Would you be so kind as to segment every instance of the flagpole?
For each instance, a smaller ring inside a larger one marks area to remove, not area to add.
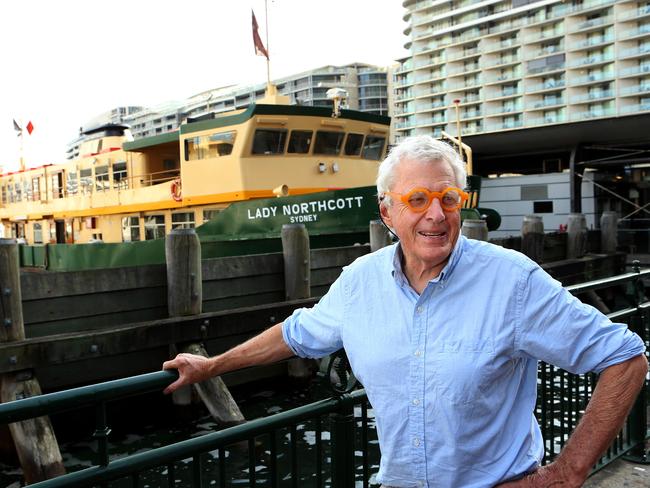
[[[22,121],[21,124],[21,129],[19,137],[20,137],[20,170],[23,171],[25,170],[24,153],[24,130],[22,127]]]
[[[267,84],[269,87],[271,83],[270,72],[270,50],[269,41],[268,18],[268,0],[265,0],[265,28],[266,40],[267,62]]]

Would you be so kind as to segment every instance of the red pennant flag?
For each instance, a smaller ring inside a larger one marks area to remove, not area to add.
[[[31,121],[30,120],[26,126],[27,131],[30,136],[34,129],[34,127]]]
[[[267,51],[263,44],[258,32],[258,26],[254,12],[252,10],[252,25],[254,46],[256,55],[265,56],[269,61],[269,56]]]

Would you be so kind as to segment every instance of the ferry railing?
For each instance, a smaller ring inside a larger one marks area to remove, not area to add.
[[[314,422],[315,441],[312,477],[316,486],[352,487],[359,483],[368,488],[370,480],[371,461],[380,458],[374,433],[370,428],[375,420],[363,389],[353,391],[353,377],[331,398],[223,430],[111,461],[108,454],[108,436],[110,432],[106,420],[106,403],[116,399],[159,390],[177,378],[176,371],[163,371],[20,400],[0,405],[0,424],[4,424],[93,405],[96,411],[97,465],[56,478],[31,485],[38,488],[104,486],[110,481],[127,478],[133,488],[141,486],[143,472],[156,468],[166,469],[167,487],[178,487],[176,463],[191,458],[191,468],[186,475],[191,486],[203,487],[203,481],[210,477],[211,484],[227,487],[228,466],[225,447],[237,443],[245,443],[248,451],[248,486],[259,485],[277,487],[286,479],[294,487],[299,487],[302,464],[306,449],[298,450],[298,427],[305,422]],[[552,461],[558,454],[585,409],[596,382],[595,374],[573,375],[548,364],[540,363],[538,374],[538,400],[535,412],[545,439],[545,463]],[[601,289],[624,289],[625,304],[623,308],[608,315],[612,320],[626,320],[646,343],[646,357],[650,348],[650,302],[645,295],[643,280],[650,279],[650,269],[640,270],[637,266],[634,272],[566,287],[572,294],[579,295]],[[650,393],[650,385],[647,379],[621,431],[594,469],[598,470],[615,459],[627,454],[636,462],[650,462],[645,446],[649,434],[647,413]],[[290,464],[281,469],[278,436],[282,429],[288,430]],[[265,436],[269,457],[260,461],[256,446]],[[330,441],[329,446],[322,445],[325,415],[329,415]],[[333,366],[339,377],[345,377],[345,363],[343,367]],[[329,478],[324,471],[328,453],[331,460]],[[206,456],[211,455],[217,461],[211,464]],[[263,463],[262,471],[257,471],[258,463]],[[281,480],[280,470],[288,472]],[[330,377],[330,369],[324,376]]]

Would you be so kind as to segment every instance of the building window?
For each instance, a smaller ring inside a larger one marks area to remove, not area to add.
[[[122,218],[122,234],[123,242],[132,242],[140,240],[139,221],[139,216],[130,216]]]
[[[165,222],[164,215],[148,215],[144,217],[145,239],[148,240],[163,238],[165,237]]]
[[[194,212],[184,212],[180,213],[173,213],[171,217],[172,217],[172,229],[183,228],[187,229],[195,227],[195,221]]]
[[[43,243],[43,239],[42,224],[40,223],[34,223],[33,226],[33,243],[36,244],[41,244]]]

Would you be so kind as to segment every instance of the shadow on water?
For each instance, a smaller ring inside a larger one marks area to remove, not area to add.
[[[173,405],[169,397],[161,394],[150,394],[109,404],[108,423],[111,428],[109,452],[111,460],[214,432],[220,429],[201,404],[180,408]],[[292,486],[291,472],[294,456],[298,457],[298,486],[317,486],[317,479],[322,479],[324,486],[329,486],[330,468],[329,435],[327,417],[322,417],[321,448],[317,448],[317,427],[315,419],[297,425],[295,429],[296,442],[292,451],[290,427],[276,432],[278,486]],[[246,441],[201,455],[202,486],[248,486],[251,467],[255,470],[256,486],[271,486],[271,435],[258,436],[250,447]],[[329,389],[316,380],[309,383],[297,384],[284,378],[236,387],[231,390],[246,419],[250,420],[275,414],[331,396]],[[96,443],[92,438],[94,427],[94,412],[91,408],[56,415],[52,419],[58,437],[66,470],[71,472],[90,467],[97,458]],[[173,463],[171,468],[163,466],[140,473],[139,487],[168,487],[170,477],[181,487],[191,487],[194,467],[192,458]],[[0,462],[0,487],[16,488],[22,485],[22,472],[15,462],[7,461],[7,465]],[[379,457],[373,418],[370,410],[368,441],[373,448],[368,459],[371,472],[377,472]],[[108,484],[112,488],[129,488],[133,487],[131,479],[121,479]],[[317,476],[317,455],[322,459],[321,476]],[[252,446],[255,461],[249,464],[249,450]],[[356,464],[360,465],[361,451],[355,450]],[[357,471],[359,483],[363,475],[360,466]],[[221,470],[225,467],[224,481],[221,480]],[[357,433],[362,424],[358,418]],[[361,408],[356,406],[358,417]],[[362,445],[357,438],[356,445]]]

